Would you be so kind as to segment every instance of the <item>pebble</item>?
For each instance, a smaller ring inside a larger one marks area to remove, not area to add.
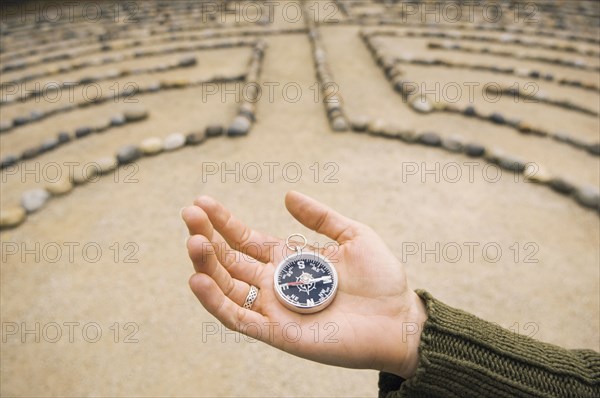
[[[133,162],[141,157],[141,153],[139,149],[134,145],[128,145],[121,147],[118,151],[116,156],[119,164],[125,164]]]
[[[26,216],[26,211],[23,207],[19,206],[9,208],[0,210],[0,228],[8,228],[15,227],[21,224],[25,220]]]
[[[59,144],[59,139],[56,137],[52,137],[45,139],[42,143],[39,149],[43,152],[49,151],[57,147],[60,143]]]
[[[20,160],[17,156],[8,154],[10,155],[6,155],[0,159],[0,168],[4,169],[5,168],[11,166],[15,164]]]
[[[124,116],[126,121],[129,122],[139,121],[147,118],[148,117],[148,113],[146,109],[145,108],[140,106],[135,106],[137,107],[132,107],[126,110],[125,109]]]
[[[229,127],[227,131],[227,136],[242,136],[248,134],[251,126],[251,122],[248,118],[241,116],[237,116]]]
[[[104,157],[95,161],[95,162],[98,167],[98,172],[101,174],[105,174],[116,169],[118,164],[117,158],[113,157]]]
[[[343,131],[347,131],[349,127],[348,123],[344,117],[342,116],[338,116],[333,119],[331,125],[332,123],[332,129],[335,131],[341,132]]]
[[[528,163],[525,168],[524,172],[523,172],[525,180],[536,183],[548,183],[552,178],[546,169],[538,164],[532,163]]]
[[[160,153],[163,149],[163,141],[159,138],[155,137],[151,137],[143,140],[140,145],[139,150],[145,155],[154,155]]]
[[[91,126],[91,129],[95,132],[101,132],[106,130],[111,127],[111,120],[105,119],[95,121]]]
[[[83,184],[91,180],[99,174],[99,168],[95,165],[90,164],[86,164],[82,169],[76,171],[74,170],[72,178],[72,182],[77,185]]]
[[[398,138],[408,143],[413,143],[417,141],[418,137],[415,131],[413,130],[401,130],[398,134]]]
[[[429,113],[433,111],[433,107],[429,101],[425,98],[417,98],[411,102],[411,105],[414,110],[420,113]]]
[[[432,132],[427,132],[420,134],[418,137],[418,141],[422,144],[429,146],[434,146],[436,147],[441,145],[441,140],[440,136],[436,133]]]
[[[466,155],[470,157],[479,157],[484,155],[485,153],[485,147],[479,144],[475,143],[469,143],[465,146],[464,150]]]
[[[593,144],[589,144],[587,147],[587,151],[592,154],[598,156],[600,156],[600,143],[597,143]]]
[[[50,183],[46,186],[46,190],[52,195],[57,196],[63,195],[69,192],[73,189],[73,183],[68,179],[63,178],[58,181]]]
[[[353,130],[357,132],[363,132],[367,130],[370,121],[368,117],[363,115],[361,115],[351,120],[351,125]]]
[[[5,132],[9,130],[13,127],[13,123],[12,120],[1,120],[0,123],[0,133]]]
[[[549,186],[555,191],[564,194],[569,194],[573,192],[575,188],[573,185],[564,179],[560,178],[552,178],[549,182]]]
[[[500,158],[501,158],[505,155],[504,151],[498,148],[491,148],[485,151],[484,157],[486,160],[492,163],[498,163]]]
[[[503,168],[512,171],[518,172],[522,172],[525,170],[526,164],[525,162],[515,157],[509,155],[505,155],[498,158],[498,165]]]
[[[221,136],[223,133],[224,128],[220,125],[209,125],[211,126],[207,126],[205,131],[206,137],[210,137]]]
[[[245,102],[240,106],[239,110],[239,114],[246,117],[252,121],[256,121],[255,110],[255,105],[249,102]]]
[[[476,109],[472,106],[468,106],[464,109],[463,113],[465,116],[472,117],[477,116],[477,114]]]
[[[204,142],[206,138],[206,136],[204,132],[190,132],[186,137],[186,144],[189,145],[198,145]]]
[[[464,145],[464,141],[463,137],[456,135],[450,135],[450,136],[442,138],[441,146],[445,149],[451,152],[461,152],[463,149]]]
[[[25,124],[29,122],[29,121],[28,117],[24,116],[18,116],[14,118],[12,122],[14,126],[20,126]]]
[[[21,158],[24,160],[30,159],[35,157],[39,155],[40,153],[40,148],[38,147],[34,147],[26,149],[22,153]]]
[[[123,125],[127,122],[124,114],[119,114],[112,117],[111,116],[110,122],[112,126],[119,126]]]
[[[48,199],[50,195],[46,190],[39,188],[26,191],[22,194],[21,203],[23,207],[27,213],[32,213],[38,210],[44,206]]]
[[[163,142],[163,149],[166,151],[172,151],[180,148],[184,146],[185,146],[186,140],[186,136],[180,133],[173,133],[165,137],[165,138]]]
[[[386,129],[387,125],[385,121],[381,119],[376,119],[371,121],[368,125],[368,130],[370,134],[375,135],[379,135],[383,133]]]
[[[80,127],[75,130],[75,136],[76,138],[80,138],[88,135],[92,133],[92,129],[89,127]]]
[[[197,64],[197,60],[195,56],[183,56],[185,57],[181,57],[178,62],[178,66],[183,67],[189,67],[193,66]]]
[[[598,209],[600,208],[600,193],[599,189],[594,186],[590,185],[584,185],[576,190],[575,195],[576,200],[582,205],[586,207]]]
[[[68,142],[71,140],[71,137],[69,133],[65,132],[60,132],[57,136],[58,142],[61,144]]]

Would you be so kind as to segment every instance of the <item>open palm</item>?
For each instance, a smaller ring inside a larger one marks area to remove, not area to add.
[[[222,204],[207,196],[196,199],[194,205],[183,209],[182,216],[191,234],[187,247],[196,272],[190,279],[190,286],[204,307],[227,327],[300,357],[337,366],[383,370],[409,378],[416,368],[420,329],[426,315],[422,302],[408,286],[403,267],[375,232],[365,225],[343,216],[315,200],[296,192],[289,192],[286,197],[286,207],[293,216],[305,226],[336,241],[339,245],[317,250],[333,263],[339,276],[338,293],[331,305],[321,312],[307,315],[293,312],[285,308],[276,298],[273,283],[273,275],[276,267],[291,251],[285,246],[285,240],[273,237],[251,229],[233,216]],[[242,308],[251,284],[260,289],[256,300],[250,309]],[[309,251],[318,249],[304,248]]]

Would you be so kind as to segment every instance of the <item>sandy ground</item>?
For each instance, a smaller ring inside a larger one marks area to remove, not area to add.
[[[286,190],[302,191],[375,228],[398,256],[404,259],[412,288],[425,288],[439,299],[520,333],[566,347],[600,349],[600,228],[598,215],[545,188],[516,180],[507,171],[494,183],[485,178],[485,164],[435,149],[360,134],[331,132],[322,104],[314,98],[316,80],[307,36],[301,35],[268,36],[261,82],[278,83],[271,102],[266,94],[257,105],[257,121],[250,135],[240,139],[214,138],[199,146],[140,160],[137,167],[108,176],[53,201],[18,228],[2,232],[1,303],[2,333],[1,396],[317,396],[376,397],[377,371],[334,368],[299,359],[259,343],[251,343],[217,326],[216,320],[200,306],[186,284],[192,269],[183,245],[187,234],[178,211],[200,194],[209,194],[219,199],[251,226],[284,237],[297,231],[306,234],[311,242],[328,242],[304,228],[287,213],[282,201]],[[455,116],[414,114],[392,89],[358,37],[358,26],[328,26],[321,28],[331,67],[348,113],[377,117],[413,128],[463,136],[539,163],[580,183],[599,185],[600,159],[551,141],[524,136],[510,129]],[[203,102],[199,87],[138,97],[151,114],[148,120],[77,141],[24,164],[41,170],[50,162],[87,162],[116,151],[122,145],[178,131],[188,131],[216,123],[227,124],[236,113],[235,100],[213,97]],[[515,104],[508,100],[490,104],[476,99],[476,105],[487,111],[497,110],[598,141],[599,119],[539,104]],[[112,103],[63,114],[1,136],[1,155],[21,150],[62,129],[71,130],[93,118],[108,117],[125,106]],[[199,65],[184,72],[193,77],[240,73],[247,66],[248,48],[199,52]],[[405,66],[411,77],[431,82],[516,81],[512,77],[442,68]],[[45,185],[32,177],[2,173],[2,206],[18,203],[22,190]],[[549,96],[565,97],[598,109],[598,94],[538,81]],[[390,51],[425,54],[424,40],[385,38]],[[444,252],[438,260],[423,250],[450,245],[463,248],[457,262],[450,262]],[[456,183],[422,172],[437,167],[440,173],[456,165],[463,174]],[[48,105],[29,103],[2,108],[2,119],[26,110]],[[281,87],[292,82],[303,91],[297,102],[286,101]],[[243,171],[260,164],[263,177],[254,182],[244,178]],[[464,56],[464,61],[501,63],[490,56]],[[565,71],[578,78],[598,81],[597,73]],[[499,247],[501,252],[494,263],[483,247]],[[62,337],[55,343],[49,342],[55,335],[52,322],[61,325]],[[278,162],[271,182],[264,162]],[[23,337],[21,328],[33,329],[39,323],[39,343],[34,332]],[[220,172],[239,167],[241,179]],[[303,174],[293,183],[292,161]],[[79,322],[69,342],[68,322]],[[136,62],[142,66],[161,61],[156,58]],[[417,165],[417,175],[407,173],[406,166]],[[406,255],[408,247],[419,247],[416,255]],[[206,167],[218,167],[216,175],[206,174]],[[6,333],[14,325],[20,329],[16,336]],[[434,55],[449,58],[457,55],[440,51]],[[91,342],[97,329],[103,331],[97,342]],[[472,259],[468,254],[468,245],[475,245]],[[153,80],[152,76],[141,75],[138,81]],[[61,247],[58,260],[51,248]],[[505,59],[501,64],[516,64],[515,60]],[[75,247],[70,259],[68,244]],[[279,19],[274,26],[287,26]]]

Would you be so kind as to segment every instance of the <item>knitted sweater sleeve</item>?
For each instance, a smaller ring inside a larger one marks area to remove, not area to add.
[[[424,325],[419,348],[419,364],[415,376],[406,381],[397,376],[381,372],[379,380],[379,398],[418,397],[439,398],[498,397],[570,397],[585,398],[600,397],[600,354],[590,350],[568,350],[523,336],[489,323],[463,311],[450,307],[435,299],[426,291],[416,291],[426,304],[428,319]]]

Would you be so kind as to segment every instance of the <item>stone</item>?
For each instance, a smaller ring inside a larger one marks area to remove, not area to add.
[[[99,159],[94,162],[97,165],[97,169],[99,174],[106,174],[116,169],[118,165],[118,160],[114,157],[104,157]]]
[[[157,154],[163,151],[163,142],[160,138],[156,137],[151,137],[143,140],[141,143],[139,148],[142,154],[149,156]]]
[[[224,130],[222,125],[211,125],[206,127],[205,131],[206,137],[214,137],[223,135]]]
[[[591,208],[600,209],[600,193],[599,189],[594,186],[590,185],[585,185],[575,190],[575,200],[583,206]]]
[[[118,114],[113,116],[112,116],[110,120],[110,124],[113,126],[119,126],[123,125],[127,122],[124,114]]]
[[[92,133],[92,129],[91,128],[86,126],[87,127],[80,127],[75,130],[75,137],[77,138],[81,138],[91,134]]]
[[[47,184],[46,189],[48,192],[54,196],[58,196],[63,195],[69,192],[73,189],[73,183],[69,179],[63,178],[57,181]]]
[[[29,118],[25,116],[18,116],[14,118],[12,122],[14,126],[20,126],[25,124],[29,122]]]
[[[7,155],[6,155],[0,159],[0,168],[3,169],[10,166],[14,165],[19,161],[19,157],[9,154]]]
[[[472,106],[467,106],[463,111],[464,116],[473,117],[477,116],[477,112],[475,108]]]
[[[57,137],[51,137],[46,139],[41,143],[40,149],[42,152],[46,152],[55,149],[56,147],[60,145],[59,140]]]
[[[507,155],[499,157],[497,162],[499,166],[507,170],[514,171],[519,173],[524,171],[526,167],[526,162],[523,161],[513,156]]]
[[[93,122],[90,127],[94,132],[102,132],[110,128],[112,123],[111,124],[111,120],[107,119],[101,119]]]
[[[119,164],[125,164],[133,162],[141,157],[141,153],[139,149],[134,145],[127,145],[120,148],[117,153],[116,156]]]
[[[32,213],[42,208],[46,203],[50,195],[45,189],[37,188],[30,190],[26,191],[22,194],[21,203],[23,207],[27,213]]]
[[[231,137],[238,136],[242,136],[248,134],[251,127],[251,123],[249,119],[245,117],[241,116],[237,116],[227,130],[227,135]]]
[[[419,97],[412,101],[411,102],[411,107],[416,111],[420,113],[430,113],[433,111],[433,107],[427,98],[423,97]]]
[[[402,130],[398,132],[397,137],[399,138],[403,141],[409,143],[413,143],[417,141],[418,137],[415,131],[413,130]]]
[[[436,133],[432,132],[424,132],[418,136],[418,142],[420,143],[428,146],[432,146],[436,147],[441,145],[441,140],[440,136]]]
[[[147,118],[148,114],[147,110],[143,107],[139,106],[134,106],[136,107],[127,108],[129,109],[125,110],[124,115],[126,122],[133,122],[143,120]]]
[[[464,138],[460,136],[456,135],[450,135],[450,136],[442,138],[441,146],[448,151],[457,153],[462,151],[464,146]]]
[[[72,181],[75,185],[80,185],[90,181],[99,174],[99,166],[92,164],[85,164],[85,166],[78,170],[73,170]]]
[[[197,64],[197,60],[195,56],[187,55],[188,56],[184,56],[179,59],[177,65],[180,67],[189,67],[193,66]]]
[[[570,194],[574,191],[575,187],[569,182],[562,178],[558,177],[551,179],[548,184],[553,190],[559,193],[567,195]]]
[[[386,129],[387,125],[385,121],[381,119],[373,119],[368,125],[368,130],[369,134],[374,135],[379,135],[383,133]]]
[[[204,132],[192,132],[186,135],[186,145],[198,145],[202,143],[206,140],[206,136]]]
[[[343,116],[339,116],[334,118],[331,122],[332,130],[340,132],[347,131],[349,127],[348,123],[344,117]]]
[[[0,120],[0,133],[2,133],[10,130],[13,126],[13,121],[11,120]]]
[[[26,218],[26,212],[24,208],[19,206],[12,207],[0,210],[0,229],[8,228],[12,228],[17,226],[21,224]]]
[[[23,151],[21,155],[21,158],[24,160],[30,159],[35,157],[39,155],[41,152],[39,147],[32,147]]]
[[[524,172],[523,172],[525,180],[530,182],[543,184],[549,182],[552,178],[546,169],[542,166],[538,164],[534,163],[528,163],[525,168]]]
[[[504,116],[498,113],[493,113],[489,116],[489,120],[495,124],[505,124],[506,122]]]
[[[480,157],[484,155],[486,151],[485,152],[485,147],[479,144],[475,143],[467,143],[469,144],[465,145],[464,150],[465,154],[470,157]]]
[[[71,139],[71,137],[69,133],[65,132],[60,132],[57,136],[58,142],[61,144],[63,144],[70,141]]]
[[[249,102],[245,102],[240,106],[239,111],[239,115],[244,116],[251,120],[252,122],[256,121],[255,110],[255,105]]]
[[[29,121],[36,121],[41,119],[45,117],[46,115],[44,111],[38,110],[33,110],[32,112],[31,110],[29,117]]]
[[[499,159],[505,155],[504,151],[498,148],[493,147],[491,148],[486,150],[484,156],[484,158],[489,162],[498,164],[499,160]]]
[[[367,116],[362,115],[354,118],[350,121],[353,131],[359,132],[363,132],[367,130],[370,120]]]
[[[186,140],[186,136],[180,133],[173,133],[165,137],[165,138],[163,142],[163,149],[166,151],[172,151],[180,148],[184,146],[185,146]]]

